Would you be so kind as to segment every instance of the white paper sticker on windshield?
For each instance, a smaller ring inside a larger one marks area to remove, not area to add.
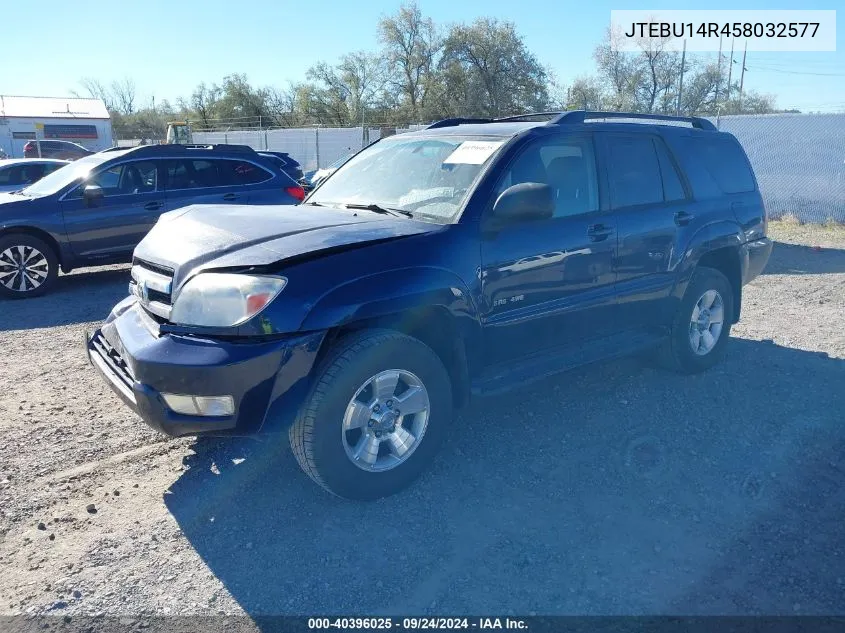
[[[443,162],[445,164],[472,164],[479,165],[484,163],[503,143],[503,141],[465,141],[458,146]]]

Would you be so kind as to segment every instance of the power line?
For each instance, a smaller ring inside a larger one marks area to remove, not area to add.
[[[789,70],[775,67],[771,67],[757,64],[751,66],[751,68],[760,72],[771,72],[783,74],[810,76],[845,77],[845,73],[825,73],[806,71]]]

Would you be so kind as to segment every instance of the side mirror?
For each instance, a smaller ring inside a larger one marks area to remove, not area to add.
[[[552,189],[548,184],[530,182],[513,185],[500,194],[493,206],[492,215],[499,223],[506,223],[547,219],[553,217],[555,207]]]
[[[89,206],[93,206],[97,203],[104,197],[104,193],[101,187],[96,185],[88,185],[84,187],[83,196]]]

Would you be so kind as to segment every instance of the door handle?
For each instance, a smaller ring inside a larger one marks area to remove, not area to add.
[[[598,242],[606,239],[613,232],[613,228],[604,224],[595,224],[588,228],[587,234],[591,241]]]
[[[144,205],[144,209],[147,210],[152,211],[156,211],[160,209],[162,205],[160,202],[149,202]]]
[[[238,197],[236,194],[232,193],[228,193],[223,195],[223,200],[226,201],[233,201],[237,199]]]
[[[687,226],[694,217],[693,215],[684,211],[679,211],[674,214],[674,222],[679,226]]]

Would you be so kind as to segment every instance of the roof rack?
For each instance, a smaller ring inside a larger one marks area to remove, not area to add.
[[[544,111],[540,112],[535,112],[509,116],[494,119],[493,122],[515,122],[528,121],[536,117],[545,117],[550,119],[561,114],[561,111]]]
[[[160,144],[158,145],[142,145],[131,148],[134,154],[151,154],[156,155],[174,153],[180,153],[186,150],[203,150],[215,152],[221,152],[251,154],[257,153],[253,148],[247,145],[223,144]]]
[[[455,118],[449,118],[438,121],[429,125],[424,129],[432,129],[455,126],[463,124],[484,123],[489,123],[494,122],[494,119],[486,118],[462,118],[459,117]]]
[[[683,117],[657,114],[637,113],[575,110],[560,113],[549,121],[547,125],[572,124],[583,123],[588,119],[638,119],[664,121],[685,122],[691,124],[693,128],[712,131],[718,130],[714,124],[708,120],[700,117]]]
[[[514,122],[527,122],[534,118],[541,117],[548,118],[547,125],[571,124],[583,123],[589,119],[637,119],[659,121],[685,122],[698,129],[713,131],[717,130],[713,123],[702,117],[687,117],[642,113],[575,110],[573,111],[551,111],[527,113],[498,118],[452,118],[441,120],[430,125],[425,129],[431,129],[455,126],[464,124],[481,123]]]

